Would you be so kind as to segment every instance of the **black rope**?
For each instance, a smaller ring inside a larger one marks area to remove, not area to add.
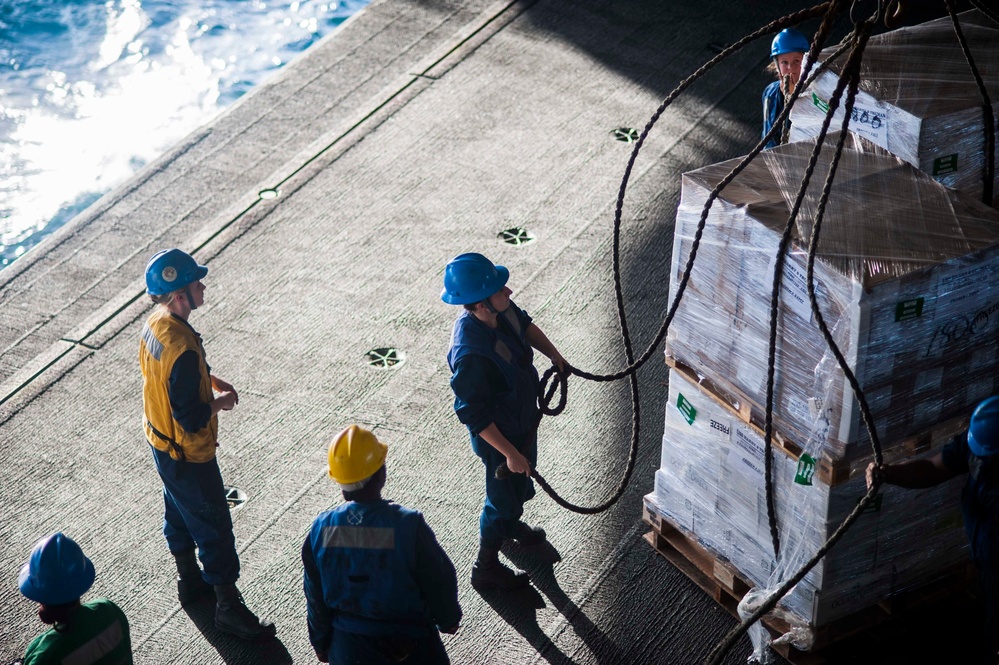
[[[808,78],[809,70],[824,42],[841,5],[834,0],[774,22],[730,46],[682,82],[664,101],[650,119],[636,143],[622,180],[614,220],[613,265],[618,312],[628,364],[621,372],[602,375],[589,373],[567,364],[565,372],[550,367],[542,377],[539,393],[541,415],[559,415],[567,403],[567,377],[572,373],[593,381],[612,381],[628,376],[631,381],[633,408],[633,432],[628,466],[617,490],[609,500],[596,507],[576,506],[560,497],[535,469],[530,474],[558,504],[575,512],[591,514],[606,510],[620,498],[634,469],[640,428],[640,417],[636,371],[650,358],[667,332],[690,277],[697,250],[710,209],[722,190],[751,162],[784,123],[797,96],[813,79]],[[666,108],[691,84],[722,60],[764,34],[822,13],[825,19],[810,46],[809,57],[799,83],[770,132],[713,190],[705,203],[682,278],[664,321],[651,344],[636,363],[627,324],[620,273],[620,229],[625,191],[637,156],[647,136]],[[834,114],[838,107],[844,88],[848,89],[841,132],[823,189],[809,243],[807,274],[807,286],[811,308],[819,328],[858,400],[877,464],[882,464],[883,455],[871,412],[862,389],[831,334],[820,310],[814,284],[814,264],[824,212],[846,140],[848,127],[860,78],[860,63],[871,29],[885,7],[879,2],[878,11],[870,21],[857,24],[852,35],[853,47],[838,81],[782,238],[776,260],[771,298],[771,330],[769,356],[765,437],[767,502],[775,555],[779,553],[779,537],[773,500],[772,470],[773,404],[777,322],[784,258],[796,220]],[[881,480],[877,479],[858,505],[810,560],[776,590],[713,650],[710,663],[719,663],[739,638],[755,623],[775,608],[777,604],[835,545],[869,505],[880,489]],[[945,0],[955,23],[955,29],[987,105],[986,131],[993,126],[987,94],[953,13],[949,0]],[[989,132],[987,174],[993,172],[994,136]],[[833,56],[838,57],[851,43],[846,40]],[[560,401],[553,407],[549,405],[557,389]],[[832,61],[831,57],[815,73],[815,77]],[[990,176],[985,191],[991,192]]]
[[[777,589],[744,621],[726,636],[715,648],[709,656],[709,665],[716,665],[722,663],[725,656],[742,636],[747,632],[749,627],[761,619],[775,608],[778,602],[805,577],[812,568],[829,552],[852,525],[869,506],[880,487],[880,479],[869,490],[843,523],[817,552],[815,556],[793,576],[787,580]]]
[[[850,79],[843,124],[819,203],[809,245],[807,282],[809,300],[820,331],[840,366],[860,404],[862,416],[870,438],[876,464],[880,465],[883,460],[881,446],[870,410],[860,385],[832,336],[819,308],[818,299],[815,292],[814,269],[822,220],[842,151],[847,138],[846,132],[860,80],[859,57],[870,33],[870,25],[860,31],[855,62],[850,63],[850,72],[845,70],[837,88],[836,106],[830,100],[830,110],[823,128],[827,128],[838,102],[838,97],[842,92],[842,82],[847,75]],[[718,663],[736,642],[751,626],[772,610],[783,597],[824,557],[855,522],[878,493],[882,482],[878,478],[861,501],[828,540],[819,549],[811,559],[769,596],[752,614],[724,639],[712,653],[710,663]]]
[[[860,78],[860,63],[872,23],[858,25],[855,44],[829,104],[829,108],[814,150],[808,170],[814,169],[814,160],[822,148],[823,141],[844,89],[848,86],[841,132],[820,199],[809,245],[807,283],[811,307],[824,338],[847,378],[860,404],[862,415],[870,437],[877,465],[882,463],[882,451],[870,410],[860,386],[827,327],[820,311],[814,285],[814,265],[822,219],[847,136],[847,131]],[[825,556],[860,516],[877,494],[881,483],[879,478],[851,513],[809,561],[772,593],[758,608],[723,639],[712,652],[708,662],[713,665],[720,662],[736,642],[751,626],[776,607],[777,603]],[[804,192],[805,178],[798,197]]]
[[[791,105],[790,80],[790,75],[788,74],[782,80],[783,103],[785,108]],[[779,142],[781,144],[785,144],[789,142],[790,123],[784,121]]]
[[[987,205],[992,206],[993,192],[995,149],[995,120],[991,103],[988,93],[961,28],[953,5],[952,0],[943,0],[952,20],[957,38],[977,84],[982,97],[983,111],[983,122],[985,137],[985,163],[982,201]]]
[[[816,163],[819,150],[831,117],[827,115],[826,120],[800,187],[799,191],[781,237],[774,270],[770,317],[770,333],[768,351],[768,371],[766,401],[764,450],[766,498],[768,519],[775,558],[779,555],[780,543],[772,481],[773,453],[772,439],[773,429],[772,415],[776,357],[777,317],[779,305],[779,295],[783,278],[784,257],[798,213],[802,201]],[[836,14],[832,6],[810,47],[808,65],[817,60],[823,41],[831,28],[832,20]],[[805,85],[800,85],[795,88],[792,100],[785,106],[788,111]],[[756,156],[757,149],[740,166],[747,164]],[[807,68],[802,77],[808,73]],[[834,99],[838,103],[838,96]]]
[[[995,22],[999,24],[999,13],[997,13],[979,0],[970,0],[971,4],[983,14]]]
[[[766,486],[767,518],[770,528],[770,537],[775,557],[780,556],[780,534],[777,528],[777,509],[774,503],[773,488],[773,417],[774,387],[777,358],[777,313],[779,309],[780,290],[784,277],[784,256],[791,241],[791,233],[818,159],[819,152],[838,102],[843,89],[838,87],[830,103],[830,110],[820,132],[792,208],[778,246],[770,298],[770,336],[767,349],[767,393],[763,432],[763,445],[764,481]],[[822,24],[809,50],[808,64],[815,62],[821,49],[825,34],[831,29],[831,14],[830,20]],[[788,108],[794,103],[804,86],[797,87]],[[756,155],[750,152],[748,164]],[[844,67],[844,73],[850,65],[849,59]],[[848,39],[840,49],[850,45]],[[845,74],[840,76],[841,83]],[[831,106],[835,100],[836,106]]]
[[[626,469],[618,486],[610,498],[598,505],[590,507],[573,504],[559,495],[536,469],[532,468],[529,474],[557,504],[573,512],[584,514],[595,514],[608,509],[620,499],[628,485],[637,461],[641,422],[639,391],[636,372],[652,355],[665,336],[681,299],[693,267],[696,250],[710,207],[710,201],[705,207],[691,255],[687,263],[680,287],[654,340],[636,362],[626,316],[620,268],[620,232],[624,200],[628,182],[639,152],[652,128],[675,99],[694,82],[726,58],[756,39],[809,19],[826,15],[825,25],[833,8],[837,6],[838,0],[832,0],[775,20],[729,46],[681,82],[666,98],[647,123],[635,144],[620,186],[614,219],[612,261],[619,322],[628,364],[624,370],[610,374],[593,374],[566,363],[564,372],[557,371],[553,366],[544,372],[539,389],[539,402],[542,415],[557,415],[564,409],[567,398],[567,380],[570,373],[597,382],[613,381],[628,377],[632,402],[632,433]],[[743,163],[759,153],[789,114],[791,105],[786,105],[777,123]],[[551,407],[550,402],[557,387],[560,393],[560,401],[556,407]],[[735,177],[735,172],[716,188],[718,192]],[[796,99],[802,86],[798,86],[791,100]],[[496,472],[502,476],[509,470]]]
[[[695,81],[723,60],[760,37],[823,15],[841,0],[829,0],[813,7],[790,14],[772,22],[741,39],[728,47],[679,84],[666,98],[648,122],[636,142],[626,168],[619,192],[615,214],[613,244],[613,268],[616,294],[618,299],[618,309],[619,321],[626,322],[622,297],[619,259],[620,247],[620,230],[624,200],[628,182],[639,152],[652,128],[672,102]],[[618,372],[603,374],[591,373],[567,364],[568,372],[589,380],[603,382],[619,380],[636,371],[649,359],[665,336],[677,308],[687,281],[692,265],[689,261],[681,283],[681,288],[672,302],[667,316],[652,342],[639,359]],[[778,130],[774,129],[766,138],[771,139]],[[630,344],[630,338],[625,334],[626,344]],[[622,333],[628,329],[624,322]]]
[[[856,95],[860,79],[860,55],[852,72],[844,108],[845,116],[836,148],[817,208],[809,243],[806,273],[806,285],[813,316],[827,346],[834,355],[859,404],[862,417],[870,439],[876,464],[880,466],[883,461],[882,448],[871,411],[864,392],[850,366],[830,331],[819,306],[814,280],[814,266],[825,209],[829,198],[841,155],[847,138],[848,121],[852,115]],[[861,35],[862,41],[859,47],[861,54],[870,32]]]
[[[809,244],[807,272],[807,287],[811,308],[819,329],[858,401],[871,444],[876,466],[883,463],[883,452],[870,409],[863,391],[827,326],[818,303],[814,280],[814,266],[825,208],[829,197],[840,157],[847,137],[847,129],[859,83],[861,54],[870,32],[871,23],[858,26],[858,44],[842,74],[812,157],[817,155],[842,92],[844,79],[849,76],[849,87],[845,104],[845,115],[842,129],[819,202]],[[748,628],[774,609],[779,601],[826,555],[859,517],[878,493],[882,481],[877,477],[866,495],[834,533],[810,560],[776,590],[743,622],[722,641],[712,653],[709,662],[718,663]],[[960,29],[950,0],[945,0],[966,57],[983,94],[983,99],[989,110],[986,126],[989,137],[989,167],[993,164],[994,136],[990,130],[992,126],[991,105]],[[988,197],[987,202],[991,202],[992,169],[988,168]],[[769,403],[767,416],[771,416]],[[768,501],[771,490],[768,486]]]
[[[536,470],[532,468],[531,475],[559,505],[578,513],[593,514],[607,509],[621,497],[635,467],[640,427],[640,412],[636,371],[651,357],[668,330],[688,282],[710,209],[722,190],[759,154],[763,147],[783,125],[796,98],[812,79],[808,78],[809,70],[822,46],[840,6],[835,0],[779,19],[727,48],[685,80],[667,97],[648,122],[636,143],[622,180],[614,220],[613,265],[618,312],[628,365],[624,370],[610,374],[593,374],[567,364],[564,372],[550,367],[542,376],[539,398],[542,415],[559,415],[567,404],[568,374],[575,374],[593,381],[611,381],[630,377],[633,407],[633,432],[627,468],[620,484],[612,497],[602,504],[592,507],[577,506],[560,497]],[[684,272],[666,317],[653,341],[636,362],[627,325],[620,271],[620,231],[624,196],[636,158],[650,131],[664,111],[687,87],[722,60],[764,34],[815,16],[824,13],[824,20],[811,45],[806,68],[774,127],[746,157],[714,188],[704,206]],[[771,299],[771,323],[765,432],[767,503],[775,554],[779,554],[779,537],[773,498],[772,469],[773,407],[777,322],[784,259],[794,226],[831,122],[844,90],[848,88],[842,129],[824,186],[809,244],[807,287],[811,306],[819,328],[858,400],[877,464],[883,461],[881,446],[865,394],[830,332],[820,311],[814,285],[814,264],[822,218],[845,142],[860,77],[860,62],[870,31],[882,8],[879,3],[879,11],[870,21],[857,25],[849,58],[840,77],[782,237],[776,261]],[[806,564],[776,590],[714,649],[710,663],[720,662],[739,638],[755,623],[776,607],[777,603],[830,551],[872,501],[881,487],[879,479],[842,524]],[[986,100],[986,92],[957,25],[959,39]],[[560,401],[553,407],[549,405],[557,389]],[[850,44],[845,42],[835,54],[840,55]],[[815,72],[815,76],[830,63],[830,58]],[[994,142],[989,142],[989,154],[994,154]],[[986,188],[991,193],[991,178]]]

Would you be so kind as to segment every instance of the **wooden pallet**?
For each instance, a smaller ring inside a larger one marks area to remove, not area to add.
[[[671,357],[666,357],[666,364],[693,384],[705,395],[756,431],[760,437],[764,437],[765,410],[728,382],[722,385],[699,376],[693,368]],[[939,423],[921,433],[899,440],[887,442],[882,441],[882,450],[887,461],[908,457],[940,447],[968,428],[969,416],[959,416]],[[828,486],[834,486],[847,481],[854,473],[862,472],[874,457],[869,453],[853,459],[835,459],[824,453],[821,459],[817,460],[815,477]],[[772,436],[773,448],[797,461],[802,453],[802,446],[775,429]]]
[[[884,641],[868,632],[873,628],[890,629],[905,625],[915,613],[933,613],[938,604],[966,593],[976,578],[975,569],[970,562],[953,569],[928,585],[899,593],[880,603],[815,629],[815,642],[812,651],[804,652],[789,645],[780,645],[772,648],[793,665],[819,665],[843,662],[843,653],[866,651],[865,640]],[[729,562],[711,553],[656,511],[651,494],[643,501],[643,520],[653,528],[643,537],[657,552],[669,561],[738,620],[738,604],[753,585]],[[786,621],[774,616],[767,616],[761,622],[775,639],[791,628]]]

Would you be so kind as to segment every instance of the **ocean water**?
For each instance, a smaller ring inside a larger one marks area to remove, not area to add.
[[[0,268],[7,265],[99,198],[268,77],[367,4],[365,0],[0,0]]]

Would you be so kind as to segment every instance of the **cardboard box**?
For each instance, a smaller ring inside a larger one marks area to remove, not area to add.
[[[967,416],[981,398],[999,392],[999,212],[957,193],[862,138],[850,136],[825,213],[815,266],[815,290],[821,314],[867,396],[881,441],[886,445],[923,432],[938,421]],[[814,142],[783,145],[760,155],[723,190],[709,214],[685,295],[667,336],[666,353],[708,381],[749,403],[761,420],[765,411],[770,302],[777,247]],[[815,176],[804,198],[782,274],[778,323],[774,410],[778,432],[801,446],[841,460],[867,456],[870,446],[857,401],[819,330],[807,291],[807,249],[823,179]],[[675,295],[707,196],[740,160],[733,160],[685,174],[675,228],[670,295]],[[815,173],[825,174],[833,151],[830,145],[822,154]]]
[[[767,515],[762,433],[740,420],[716,398],[671,369],[663,439],[662,466],[655,476],[656,511],[719,559],[732,565],[747,581],[764,586],[791,576],[820,548],[866,493],[865,478],[860,474],[832,487],[802,472],[798,459],[781,450],[774,449],[772,478],[782,555],[775,560]],[[895,589],[928,581],[968,559],[968,549],[959,511],[959,495],[964,479],[958,478],[936,488],[913,490],[885,486],[881,499],[861,517],[781,604],[803,625],[818,627],[888,597]]]
[[[861,82],[849,128],[935,178],[939,182],[980,201],[984,190],[985,140],[981,95],[956,36],[951,19],[944,17],[918,26],[903,28],[871,37],[864,51]],[[958,15],[962,30],[989,94],[996,116],[999,102],[999,27],[975,9]],[[818,135],[845,60],[843,55],[803,91],[791,111],[790,142],[808,139]],[[830,129],[840,129],[843,117],[845,94]],[[993,185],[993,206],[999,205],[999,172],[997,168]],[[830,46],[821,53],[820,60],[827,60],[835,49]]]

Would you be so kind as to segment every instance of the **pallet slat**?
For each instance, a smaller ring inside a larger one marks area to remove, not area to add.
[[[815,629],[815,644],[811,651],[805,652],[788,645],[779,645],[773,648],[793,665],[817,665],[840,661],[841,655],[832,656],[830,649],[876,626],[904,622],[907,616],[965,592],[974,581],[976,573],[970,562],[950,571],[931,583],[917,589],[903,591],[880,603]],[[643,537],[653,548],[738,620],[738,604],[753,585],[747,580],[729,563],[711,553],[654,509],[650,494],[643,503],[643,519],[652,529]],[[774,639],[791,629],[787,622],[771,614],[761,621]]]

